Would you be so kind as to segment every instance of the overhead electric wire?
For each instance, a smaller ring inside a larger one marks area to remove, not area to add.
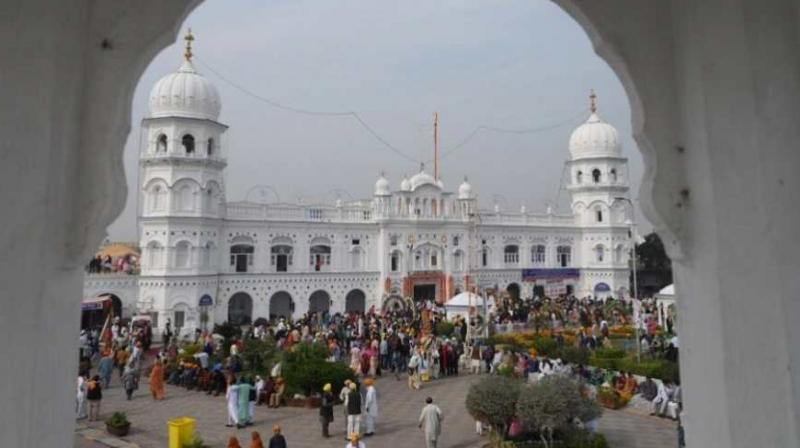
[[[418,165],[422,161],[406,154],[400,149],[390,143],[375,130],[355,111],[317,111],[286,105],[258,94],[244,87],[225,76],[213,68],[195,54],[194,59],[200,63],[203,67],[227,84],[244,94],[275,108],[295,113],[312,116],[345,117],[351,117],[376,140],[397,155]],[[586,115],[587,109],[582,108],[580,112],[566,119],[554,124],[524,129],[507,129],[486,125],[479,125],[465,136],[459,143],[443,152],[439,159],[447,157],[463,147],[482,131],[511,134],[534,134],[558,128],[571,123],[578,118]]]

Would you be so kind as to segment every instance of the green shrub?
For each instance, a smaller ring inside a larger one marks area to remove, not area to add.
[[[534,340],[534,347],[536,351],[539,356],[545,356],[552,357],[556,352],[558,348],[556,342],[553,338],[549,337],[539,337]]]
[[[580,384],[573,380],[562,376],[552,375],[544,378],[534,385],[523,387],[516,405],[517,415],[523,427],[527,430],[538,433],[552,441],[554,433],[561,431],[568,432],[572,430],[571,423],[575,417],[586,423],[597,418],[603,413],[596,401],[583,396]]]
[[[286,380],[287,392],[292,393],[298,392],[308,396],[320,392],[325,383],[331,383],[335,391],[343,387],[344,380],[348,379],[355,380],[355,376],[350,368],[342,363],[327,361],[328,349],[324,344],[301,343],[293,346],[291,350],[283,352],[282,363],[282,375]]]
[[[576,347],[569,346],[560,348],[555,355],[563,360],[566,363],[585,365],[589,364],[590,352],[586,347]]]
[[[244,370],[252,372],[257,374],[266,375],[277,356],[277,352],[273,338],[268,338],[265,342],[259,339],[250,339],[246,341],[240,355],[242,359]]]
[[[516,411],[516,403],[520,393],[521,383],[517,380],[501,376],[486,376],[471,386],[467,394],[466,401],[467,410],[474,419],[488,423],[496,432],[504,437]]]
[[[439,321],[435,327],[435,331],[438,336],[440,336],[449,338],[453,333],[455,328],[453,323],[446,321]]]
[[[602,347],[595,350],[594,355],[596,358],[609,359],[620,359],[625,357],[627,353],[623,350],[618,348],[606,348]]]
[[[595,367],[604,369],[619,370],[619,365],[621,361],[620,359],[610,359],[591,357],[589,360],[589,364]]]
[[[130,424],[128,420],[125,412],[114,412],[111,417],[104,422],[109,426],[117,428],[119,427],[123,427]]]
[[[200,436],[195,436],[193,440],[191,442],[182,444],[182,448],[211,448],[211,446],[205,443],[202,438],[198,437]]]

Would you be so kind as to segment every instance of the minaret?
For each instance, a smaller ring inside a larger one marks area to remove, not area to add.
[[[572,134],[569,143],[570,159],[567,163],[569,174],[568,189],[571,194],[573,212],[581,224],[592,226],[606,226],[624,221],[624,214],[620,214],[624,208],[615,203],[617,197],[627,197],[629,188],[627,176],[627,160],[622,154],[617,130],[611,125],[603,121],[598,114],[597,94],[592,90],[589,96],[590,115],[586,122],[578,127]]]
[[[143,250],[142,265],[143,274],[170,274],[181,275],[216,272],[218,268],[217,253],[219,232],[214,231],[224,214],[224,169],[226,165],[222,136],[228,127],[218,121],[221,105],[219,94],[212,83],[196,71],[192,61],[192,44],[195,39],[190,29],[185,36],[185,49],[182,63],[178,70],[160,79],[150,92],[150,115],[142,120],[142,146],[140,156],[140,193],[139,208],[140,242]]]

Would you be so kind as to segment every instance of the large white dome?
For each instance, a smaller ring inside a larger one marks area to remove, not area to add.
[[[410,184],[411,190],[415,190],[419,187],[426,184],[434,185],[440,188],[443,188],[443,184],[438,183],[431,175],[423,171],[419,172],[410,178]]]
[[[601,156],[621,156],[621,147],[617,130],[612,126],[601,119],[596,112],[593,112],[587,121],[574,130],[570,138],[569,145],[570,152],[573,159],[582,157]]]
[[[174,116],[203,119],[218,120],[221,108],[221,103],[218,91],[211,82],[196,71],[191,61],[185,60],[179,70],[162,78],[156,83],[151,91],[149,102],[151,118]]]

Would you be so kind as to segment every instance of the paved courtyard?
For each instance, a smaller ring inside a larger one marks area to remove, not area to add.
[[[211,447],[223,447],[229,436],[236,435],[245,447],[249,445],[250,432],[257,429],[263,436],[270,436],[273,423],[281,424],[290,448],[344,447],[345,425],[342,406],[335,407],[335,422],[331,425],[333,437],[326,440],[321,437],[317,409],[284,408],[275,409],[256,407],[254,426],[238,430],[225,427],[227,416],[223,397],[210,397],[202,393],[168,386],[166,400],[154,403],[147,393],[145,381],[130,403],[124,399],[124,393],[115,377],[111,389],[104,391],[101,419],[118,410],[126,411],[132,424],[131,433],[124,439],[143,448],[167,447],[167,420],[182,416],[189,416],[197,420],[197,432]],[[474,433],[474,422],[465,411],[464,398],[472,376],[428,382],[421,391],[409,391],[404,380],[399,382],[391,378],[380,379],[375,383],[378,390],[380,415],[375,436],[364,440],[368,447],[416,448],[424,446],[421,432],[417,427],[417,419],[426,396],[430,395],[442,409],[445,416],[442,438],[439,447],[446,448],[481,447],[485,441]],[[676,446],[675,426],[673,422],[623,411],[606,411],[598,426],[614,448],[671,448]],[[82,423],[81,433],[101,434],[105,424],[97,423]],[[76,438],[76,446],[80,448],[96,448],[103,445],[87,441],[80,434]]]

